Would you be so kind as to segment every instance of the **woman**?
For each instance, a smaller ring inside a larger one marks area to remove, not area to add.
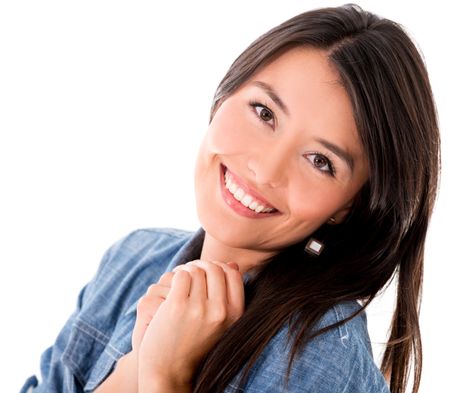
[[[258,38],[235,61],[219,85],[212,106],[209,128],[198,154],[195,179],[197,210],[202,227],[194,233],[173,229],[155,229],[135,231],[108,250],[94,279],[80,293],[78,306],[53,345],[42,355],[42,381],[33,392],[214,392],[233,391],[266,392],[405,392],[409,366],[414,362],[413,392],[418,392],[421,368],[421,344],[418,320],[425,237],[436,194],[440,160],[438,127],[431,89],[423,61],[406,33],[394,22],[377,17],[353,5],[312,11],[296,16]],[[393,277],[397,274],[397,301],[381,371],[374,364],[366,325],[365,308]],[[38,383],[33,377],[23,390]]]

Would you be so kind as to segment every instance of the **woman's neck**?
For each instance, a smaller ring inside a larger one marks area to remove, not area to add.
[[[240,272],[244,274],[260,264],[266,259],[275,253],[264,250],[259,250],[236,248],[231,247],[219,241],[205,232],[205,235],[201,253],[200,259],[208,261],[216,261],[225,263],[230,262],[238,263]]]

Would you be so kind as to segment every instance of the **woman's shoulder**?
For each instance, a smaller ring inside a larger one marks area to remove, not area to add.
[[[389,389],[385,379],[374,359],[370,337],[367,324],[367,314],[358,301],[346,301],[334,305],[323,317],[319,324],[321,328],[342,321],[347,318],[351,319],[311,341],[309,352],[318,361],[319,371],[328,368],[330,376],[334,375],[336,379],[328,379],[336,386],[327,386],[330,392],[366,393],[377,392],[389,393]],[[317,353],[321,353],[320,361],[317,357]],[[352,317],[357,312],[356,316]]]
[[[179,261],[179,257],[185,247],[193,237],[194,233],[180,229],[168,228],[150,228],[135,230],[115,243],[107,250],[102,259],[95,275],[85,288],[80,297],[78,306],[80,310],[79,317],[89,322],[100,324],[104,330],[105,323],[113,329],[115,320],[128,312],[133,312],[136,302],[146,291],[149,285],[158,281],[161,275],[166,271],[171,270]],[[103,310],[100,316],[98,310]]]
[[[341,349],[358,348],[367,352],[368,355],[373,356],[371,343],[367,327],[367,315],[358,301],[344,301],[336,304],[326,312],[318,323],[317,328],[323,328],[339,322],[349,318],[349,320],[330,331],[324,338],[331,341],[338,343]]]
[[[173,228],[146,228],[144,229],[137,229],[114,243],[106,252],[103,257],[95,278],[97,279],[104,276],[108,277],[112,275],[120,274],[131,269],[146,267],[150,269],[156,269],[165,268],[181,249],[193,236],[193,232],[185,230]]]
[[[342,325],[317,336],[307,343],[303,348],[294,358],[288,383],[284,390],[284,376],[287,371],[291,352],[293,348],[293,343],[288,322],[283,326],[268,344],[252,369],[245,390],[247,392],[294,392],[347,393],[389,393],[388,386],[374,360],[368,331],[366,313],[362,312]],[[314,329],[320,329],[343,320],[361,309],[361,305],[357,301],[338,303],[325,313]],[[234,387],[238,386],[236,378]]]
[[[164,227],[156,227],[152,228],[145,228],[137,229],[115,242],[108,250],[106,255],[111,257],[111,254],[128,256],[150,252],[157,250],[165,249],[169,250],[170,247],[176,248],[188,240],[192,236],[194,232],[181,229]]]
[[[386,382],[374,359],[367,324],[367,316],[360,303],[356,301],[344,301],[336,304],[327,311],[317,325],[319,329],[335,324],[349,318],[349,320],[313,339],[305,348],[304,353],[300,356],[296,366],[297,377],[305,379],[308,374],[311,379],[323,385],[321,392],[342,392],[355,393],[390,392]]]
[[[110,371],[116,361],[131,349],[131,333],[134,325],[137,300],[146,292],[150,284],[157,282],[163,273],[179,263],[179,257],[194,236],[194,232],[171,228],[149,228],[136,230],[114,243],[106,252],[95,275],[80,293],[76,311],[61,332],[54,347],[46,356],[52,356],[52,353],[60,353],[61,360],[84,385],[87,390],[93,389]]]
[[[135,230],[114,243],[105,253],[101,261],[94,280],[105,281],[117,279],[121,280],[125,278],[124,274],[143,269],[151,271],[147,275],[154,270],[158,273],[163,272],[182,249],[194,236],[194,232],[181,229],[163,227],[159,228],[154,227]]]

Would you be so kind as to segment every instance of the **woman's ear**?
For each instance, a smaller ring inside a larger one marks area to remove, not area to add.
[[[350,201],[350,202],[345,205],[331,216],[329,220],[328,219],[328,224],[334,225],[342,223],[344,221],[348,214],[351,210],[353,204],[353,200]]]

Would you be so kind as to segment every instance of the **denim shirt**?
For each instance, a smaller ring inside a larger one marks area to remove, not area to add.
[[[26,381],[20,393],[66,393],[93,392],[113,370],[118,359],[131,350],[131,337],[135,322],[137,302],[151,284],[157,282],[164,272],[173,270],[175,266],[199,258],[205,233],[202,227],[195,232],[168,228],[155,228],[136,231],[114,244],[105,254],[95,276],[81,291],[78,297],[76,309],[69,318],[52,345],[41,355],[41,382],[34,375]],[[388,393],[389,389],[384,378],[374,362],[367,329],[366,315],[362,313],[348,322],[313,339],[295,359],[288,382],[288,390],[283,390],[284,376],[288,365],[290,350],[287,324],[281,328],[269,342],[252,368],[244,389],[236,389],[243,370],[235,376],[227,387],[225,393],[237,392],[268,393],[286,392],[349,393]],[[361,306],[356,301],[337,304],[323,316],[320,325],[326,326],[345,318]],[[244,274],[244,283],[250,278]]]

